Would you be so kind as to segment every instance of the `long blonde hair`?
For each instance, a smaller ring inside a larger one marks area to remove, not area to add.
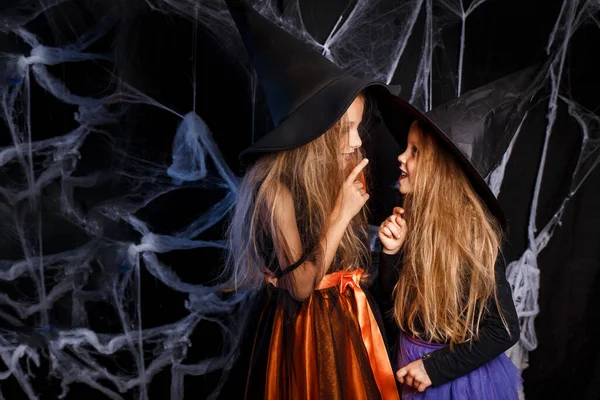
[[[345,114],[335,125],[318,138],[300,147],[262,156],[248,170],[242,181],[228,232],[228,258],[224,275],[227,280],[225,287],[232,289],[246,288],[258,290],[264,282],[269,260],[264,258],[274,254],[273,247],[286,249],[286,244],[274,220],[275,211],[285,187],[290,191],[294,204],[299,232],[305,256],[312,262],[320,253],[319,242],[328,222],[343,182],[347,175],[340,157],[339,143],[347,136],[349,129]],[[335,258],[328,272],[342,269],[351,270],[361,267],[370,259],[366,243],[367,232],[366,215],[364,209],[352,221],[342,238]],[[362,158],[362,154],[356,150],[349,166],[355,166]],[[288,260],[290,265],[298,260]]]
[[[415,122],[420,138],[421,145],[417,152],[416,169],[413,175],[413,192],[405,197],[404,208],[409,233],[405,244],[403,265],[400,278],[395,288],[395,300],[394,315],[401,329],[436,342],[448,342],[452,345],[477,338],[480,323],[488,302],[492,297],[500,311],[495,284],[495,265],[501,242],[501,228],[471,186],[466,176],[452,154],[442,149],[435,138]]]

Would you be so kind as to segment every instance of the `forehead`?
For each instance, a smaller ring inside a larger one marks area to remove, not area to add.
[[[347,111],[347,114],[350,119],[350,120],[354,120],[361,119],[364,109],[364,100],[360,96],[356,98],[355,98],[353,102],[350,106]]]
[[[421,138],[421,133],[419,128],[417,124],[415,123],[411,125],[407,139],[407,142],[412,143],[419,143]]]

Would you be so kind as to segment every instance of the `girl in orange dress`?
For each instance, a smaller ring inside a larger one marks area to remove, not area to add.
[[[358,97],[341,120],[322,136],[299,148],[263,156],[248,170],[242,183],[229,234],[232,274],[237,288],[250,288],[261,292],[247,334],[245,350],[251,349],[245,392],[245,398],[292,399],[397,399],[397,389],[383,339],[365,285],[367,281],[363,268],[369,257],[366,242],[366,223],[364,205],[369,197],[359,179],[368,161],[364,158],[345,176],[346,164],[360,158],[360,139],[357,129],[362,114],[363,100]]]
[[[260,138],[240,156],[248,168],[239,188],[238,197],[228,232],[229,256],[226,273],[229,286],[236,290],[254,291],[256,295],[249,313],[236,369],[222,392],[223,398],[290,399],[399,399],[396,383],[378,321],[377,307],[366,288],[369,281],[368,265],[370,259],[365,204],[369,197],[363,172],[368,162],[362,155],[360,130],[367,96],[388,91],[378,83],[356,78],[344,72],[307,45],[288,34],[253,10],[246,2],[231,0],[228,5],[243,39],[267,100],[275,128]]]

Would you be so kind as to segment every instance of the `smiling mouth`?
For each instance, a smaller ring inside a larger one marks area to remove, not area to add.
[[[408,176],[407,172],[406,172],[402,170],[400,170],[401,174],[399,178],[399,179],[403,179],[407,177],[408,177]]]

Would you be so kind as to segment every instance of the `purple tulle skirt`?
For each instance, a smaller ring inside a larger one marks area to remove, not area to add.
[[[518,400],[518,391],[522,385],[522,380],[519,370],[505,354],[501,354],[500,356],[466,375],[436,388],[430,387],[423,392],[419,392],[414,388],[403,385],[402,390],[402,400],[448,400],[452,399],[463,400],[477,399],[494,400]],[[424,355],[445,346],[446,345],[433,344],[401,334],[399,340],[396,358],[396,370],[420,358]]]

